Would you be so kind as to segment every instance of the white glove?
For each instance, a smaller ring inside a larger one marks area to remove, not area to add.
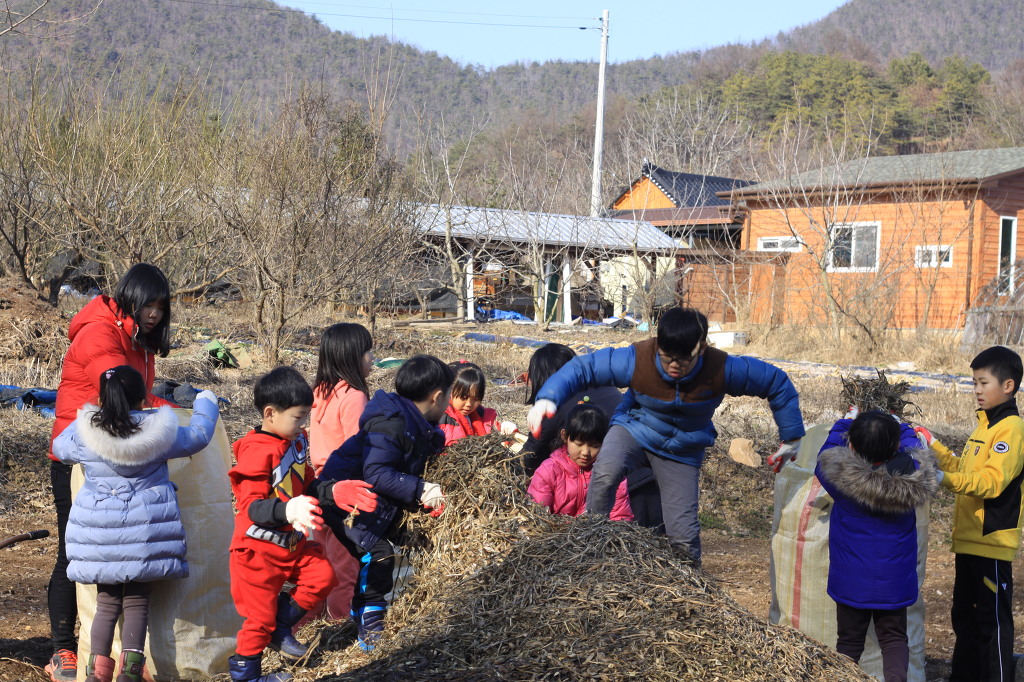
[[[515,422],[509,421],[504,421],[499,424],[498,430],[501,434],[506,436],[510,436],[518,432],[518,426]]]
[[[287,521],[297,530],[309,537],[314,530],[318,530],[323,527],[322,512],[315,498],[303,495],[291,498],[286,504],[285,511]]]
[[[540,399],[536,401],[530,410],[527,417],[528,424],[531,434],[536,438],[540,436],[541,426],[544,419],[555,415],[558,407],[555,403],[549,400]]]
[[[429,509],[437,509],[443,507],[445,499],[439,484],[427,482],[424,482],[423,491],[420,498],[421,505]]]
[[[859,408],[855,405],[850,405],[849,409],[844,418],[849,419],[856,419],[859,414]]]
[[[790,461],[794,460],[798,456],[801,439],[796,439],[791,441],[783,442],[776,453],[767,458],[767,463],[772,469],[777,474],[785,464]]]
[[[212,391],[208,390],[203,390],[197,394],[195,400],[205,399],[210,401],[216,406],[218,406],[218,399],[216,395]]]

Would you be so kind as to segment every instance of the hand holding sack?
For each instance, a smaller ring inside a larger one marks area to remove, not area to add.
[[[308,537],[316,530],[323,528],[322,511],[313,497],[303,495],[291,498],[285,505],[285,513],[287,521],[296,529]]]
[[[541,426],[544,419],[555,415],[557,411],[557,406],[553,401],[541,399],[536,401],[530,410],[527,417],[528,424],[531,434],[536,438],[540,436]]]
[[[798,454],[801,440],[796,438],[795,440],[783,442],[775,454],[768,457],[767,462],[768,466],[772,468],[775,473],[779,473],[781,469],[787,462],[795,460]]]
[[[424,482],[423,492],[420,497],[420,503],[432,516],[437,517],[443,512],[445,505],[445,498],[439,484],[427,482]]]

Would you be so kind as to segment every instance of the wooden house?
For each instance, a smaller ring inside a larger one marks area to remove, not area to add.
[[[621,192],[612,205],[612,216],[647,221],[674,238],[678,247],[675,266],[678,276],[675,288],[682,303],[703,310],[712,322],[735,322],[735,304],[721,291],[739,289],[749,278],[749,266],[744,259],[737,260],[737,251],[743,224],[743,211],[728,200],[730,191],[750,185],[749,181],[734,178],[669,171],[645,161],[640,176]]]
[[[864,158],[718,194],[745,212],[740,248],[756,262],[752,267],[745,316],[757,323],[814,324],[857,324],[880,328],[923,328],[962,329],[971,307],[1007,299],[1018,288],[1018,261],[1024,249],[1018,227],[1024,212],[1024,147],[916,155]]]

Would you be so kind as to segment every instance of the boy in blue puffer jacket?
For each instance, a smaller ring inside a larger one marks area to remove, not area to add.
[[[931,499],[938,487],[937,474],[933,460],[910,426],[880,412],[869,412],[852,419],[841,419],[834,425],[819,454],[815,474],[833,501],[829,524],[829,548],[830,558],[827,592],[837,604],[837,651],[858,662],[863,652],[867,627],[873,621],[881,653],[885,682],[901,682],[907,680],[909,660],[907,632],[907,608],[918,600],[916,507]]]
[[[714,443],[717,433],[711,419],[725,395],[747,395],[768,398],[783,444],[769,462],[777,470],[796,455],[804,430],[797,392],[785,372],[765,362],[751,358],[732,356],[707,345],[708,324],[705,315],[693,309],[673,308],[661,318],[656,339],[648,339],[625,348],[605,349],[573,359],[544,383],[528,416],[531,432],[538,435],[543,418],[553,416],[564,401],[585,387],[610,386],[629,387],[616,411],[594,467],[587,502],[587,512],[608,516],[614,502],[616,489],[629,471],[650,464],[661,491],[663,516],[668,539],[684,549],[698,566],[700,562],[700,527],[698,517],[698,481],[705,450]]]
[[[428,460],[444,450],[445,438],[437,424],[447,409],[454,376],[452,369],[435,356],[417,355],[408,359],[396,373],[394,394],[378,390],[366,405],[359,421],[359,431],[328,457],[320,477],[355,476],[371,484],[379,497],[375,512],[357,514],[347,525],[343,516],[327,510],[324,519],[337,538],[361,564],[351,614],[357,625],[359,646],[368,651],[373,649],[382,632],[387,605],[385,597],[392,589],[395,550],[390,541],[401,527],[402,511],[424,509],[436,517],[443,511],[445,498],[438,484],[425,481],[422,477]]]

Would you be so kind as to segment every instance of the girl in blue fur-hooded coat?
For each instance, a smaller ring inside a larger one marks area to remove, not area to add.
[[[907,608],[918,600],[918,548],[916,508],[930,499],[938,488],[934,459],[922,447],[911,427],[882,412],[869,412],[852,419],[838,420],[819,454],[815,474],[833,501],[829,525],[830,560],[827,592],[837,604],[837,650],[858,662],[863,652],[866,632],[872,620],[881,651],[885,682],[907,679],[909,660],[907,633]]]
[[[151,581],[188,577],[185,537],[174,485],[168,477],[168,459],[190,456],[205,448],[212,438],[218,417],[217,398],[207,390],[197,396],[190,425],[183,428],[172,408],[164,406],[155,411],[141,411],[147,392],[141,373],[127,365],[105,370],[100,378],[100,406],[86,405],[53,443],[53,452],[63,463],[83,465],[85,481],[72,505],[67,530],[68,577],[76,582],[97,585],[97,605],[91,631],[91,654],[86,673],[89,680],[110,680],[115,665],[111,657],[114,627],[123,612],[121,672],[125,680],[141,680]]]

